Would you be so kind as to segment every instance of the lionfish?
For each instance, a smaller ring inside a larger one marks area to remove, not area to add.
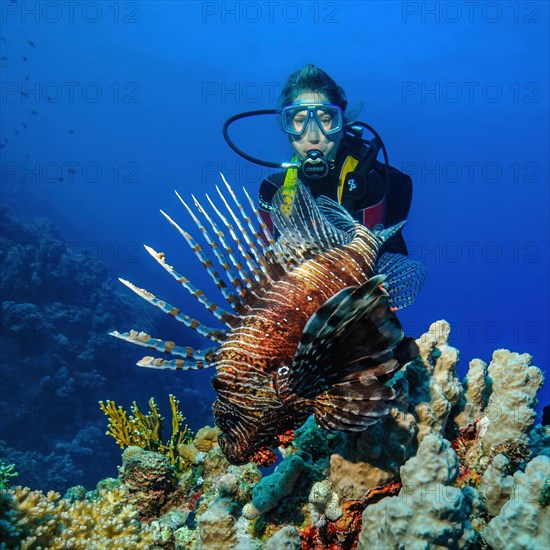
[[[373,232],[357,222],[340,205],[325,197],[314,200],[305,186],[298,185],[292,204],[280,193],[274,197],[272,216],[278,236],[275,240],[263,222],[253,201],[244,189],[250,208],[245,208],[224,178],[227,194],[217,190],[227,212],[222,212],[207,195],[208,202],[221,222],[220,227],[193,195],[195,210],[176,194],[196,225],[225,275],[221,277],[201,245],[161,209],[163,216],[187,241],[230,307],[231,312],[217,305],[166,262],[165,255],[145,246],[149,253],[227,329],[208,327],[182,313],[180,309],[125,280],[119,279],[141,297],[216,344],[201,351],[152,337],[143,332],[110,333],[121,339],[179,357],[175,359],[144,357],[137,365],[145,367],[181,370],[215,367],[212,384],[218,396],[212,408],[219,431],[218,442],[230,463],[243,464],[251,461],[261,465],[272,464],[276,457],[272,449],[292,441],[294,431],[312,414],[317,424],[326,430],[362,431],[388,412],[395,391],[384,383],[403,365],[416,357],[418,349],[413,339],[405,336],[394,310],[412,303],[422,283],[423,265],[396,254],[377,254],[380,248],[403,224]]]

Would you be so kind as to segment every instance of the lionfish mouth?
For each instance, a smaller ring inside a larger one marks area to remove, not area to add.
[[[218,443],[227,459],[234,465],[243,465],[252,462],[259,466],[271,466],[277,459],[276,455],[269,447],[265,446],[261,447],[254,452],[253,453],[240,450],[236,444],[231,441],[225,433],[221,432],[218,435]]]
[[[268,467],[275,463],[276,459],[277,459],[276,455],[272,450],[267,447],[262,447],[253,454],[250,460],[259,466]]]

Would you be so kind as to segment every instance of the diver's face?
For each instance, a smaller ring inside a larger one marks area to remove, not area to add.
[[[338,147],[344,131],[328,136],[324,134],[314,120],[310,120],[303,134],[298,136],[290,135],[290,140],[293,148],[300,160],[305,159],[309,151],[315,149],[321,151],[327,160],[334,160]],[[310,103],[321,103],[330,104],[330,102],[323,94],[312,92],[306,92],[296,97],[293,103],[297,104],[301,103],[305,104]]]

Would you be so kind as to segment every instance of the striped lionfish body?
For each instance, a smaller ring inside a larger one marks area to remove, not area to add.
[[[187,369],[214,366],[217,371],[211,382],[218,395],[213,407],[215,420],[220,429],[219,442],[228,459],[237,465],[251,461],[266,465],[274,461],[275,455],[271,449],[290,440],[293,432],[311,413],[322,428],[334,430],[361,431],[387,413],[394,392],[385,382],[404,364],[415,357],[418,351],[413,339],[405,337],[394,310],[411,303],[422,284],[424,273],[422,265],[398,255],[385,254],[378,258],[378,252],[385,239],[394,234],[400,226],[373,233],[353,220],[342,207],[323,196],[315,202],[304,186],[299,186],[290,208],[281,194],[274,198],[272,216],[280,237],[275,242],[262,222],[251,198],[247,195],[257,226],[224,180],[234,205],[218,190],[229,216],[225,215],[207,198],[231,238],[227,236],[195,198],[196,211],[207,223],[201,222],[195,212],[182,200],[226,275],[221,277],[194,238],[165,215],[186,239],[233,311],[224,311],[165,262],[164,255],[146,247],[159,263],[205,306],[227,329],[208,328],[181,313],[179,309],[128,282],[122,281],[142,297],[218,344],[202,353],[134,331],[112,334],[124,340],[182,357],[174,360],[146,357],[137,364],[157,368]]]

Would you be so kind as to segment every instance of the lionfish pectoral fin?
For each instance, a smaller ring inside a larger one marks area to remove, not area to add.
[[[386,276],[385,286],[387,286],[390,297],[389,303],[391,308],[395,310],[404,308],[410,305],[414,302],[424,283],[426,276],[426,267],[422,262],[410,260],[405,256],[400,254],[384,253],[377,262],[376,269],[378,273]]]
[[[305,327],[288,376],[290,389],[297,395],[306,398],[314,398],[320,393],[341,382],[353,373],[360,372],[364,375],[387,379],[404,364],[416,357],[418,350],[415,343],[406,338],[396,315],[389,307],[388,295],[384,287],[384,276],[375,276],[362,285],[344,289],[325,302],[309,320]]]
[[[389,413],[389,403],[395,396],[394,390],[380,382],[376,377],[366,376],[362,373],[354,373],[345,380],[335,385],[315,398],[313,410],[316,423],[322,428],[329,430],[337,430],[349,432],[363,431],[369,426],[377,422],[379,418]]]

